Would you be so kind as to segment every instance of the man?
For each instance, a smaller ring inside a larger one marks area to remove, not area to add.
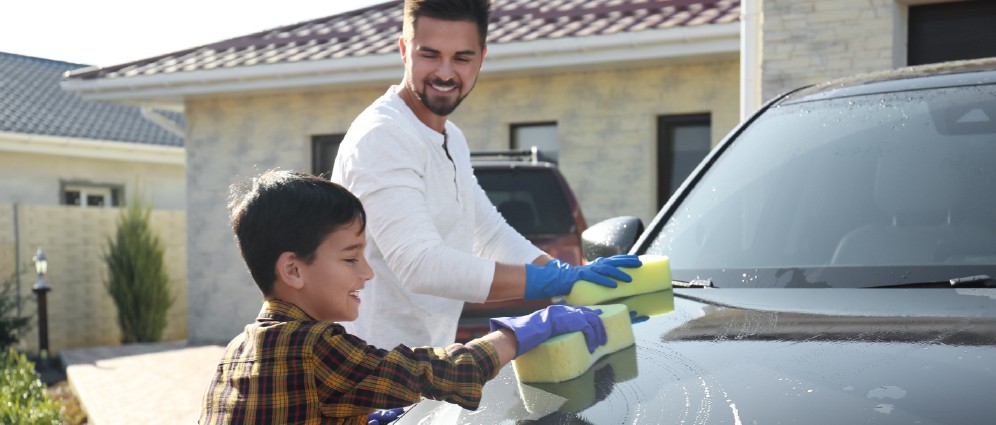
[[[641,264],[635,256],[615,256],[575,268],[557,261],[531,244],[504,221],[473,177],[467,143],[460,129],[447,119],[474,87],[487,50],[485,43],[491,6],[489,0],[406,0],[399,47],[405,70],[401,85],[393,86],[354,120],[340,147],[330,178],[359,196],[368,212],[367,255],[376,276],[364,290],[360,319],[346,325],[348,330],[377,346],[392,347],[398,344],[444,346],[453,342],[463,303],[518,299],[538,299],[566,295],[577,280],[587,280],[607,286],[617,285],[610,277],[629,282],[630,277],[616,267],[636,267]]]

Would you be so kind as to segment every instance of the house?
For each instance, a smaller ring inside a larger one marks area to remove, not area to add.
[[[977,19],[993,8],[988,3],[911,0],[763,0],[646,0],[642,1],[496,0],[490,29],[487,58],[474,92],[451,118],[465,132],[473,150],[536,146],[556,160],[572,186],[586,215],[592,223],[624,212],[649,220],[696,163],[748,113],[766,100],[795,87],[855,73],[890,68],[951,52],[928,41],[994,28]],[[402,67],[397,47],[402,8],[399,0],[120,65],[73,70],[61,84],[67,90],[92,100],[184,110],[186,120],[190,342],[225,342],[257,313],[259,298],[232,242],[224,209],[229,184],[273,167],[322,173],[328,171],[337,146],[355,116],[390,85],[401,81]],[[979,55],[986,48],[983,36],[966,54]],[[953,26],[937,16],[954,17],[970,24]]]
[[[171,328],[166,334],[183,339],[186,333],[185,206],[185,154],[183,146],[183,119],[181,113],[88,100],[59,86],[64,74],[85,65],[0,52],[0,281],[14,281],[21,296],[29,295],[36,276],[30,259],[41,247],[49,260],[48,281],[54,290],[48,296],[50,346],[53,352],[69,347],[120,342],[115,308],[106,291],[100,252],[116,227],[118,207],[141,196],[155,209],[151,220],[160,228],[168,254],[167,266],[182,302],[176,303]],[[30,352],[37,348],[37,325],[21,341]],[[35,315],[36,305],[30,301],[21,308],[22,315]]]

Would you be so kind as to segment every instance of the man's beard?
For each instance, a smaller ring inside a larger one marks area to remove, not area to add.
[[[413,90],[421,102],[433,113],[440,116],[447,116],[451,114],[467,96],[469,92],[458,97],[451,104],[448,97],[440,96],[434,99],[427,95],[426,91],[424,88],[421,92]],[[448,84],[440,80],[436,80],[424,83],[426,88],[431,84],[444,87],[449,85],[453,85],[455,90],[459,91],[462,86],[453,82]]]

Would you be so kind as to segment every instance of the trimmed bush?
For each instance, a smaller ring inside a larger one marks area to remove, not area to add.
[[[108,271],[107,288],[118,310],[118,321],[122,334],[122,343],[147,342],[157,342],[161,340],[166,324],[168,310],[174,301],[169,285],[169,278],[164,263],[164,247],[159,237],[151,229],[148,223],[152,208],[139,199],[121,210],[115,239],[109,239],[104,258]]]
[[[21,317],[17,315],[18,300],[22,301],[27,299],[27,297],[19,297],[13,284],[13,276],[0,282],[0,352],[5,351],[10,347],[16,344],[20,339],[21,331],[27,329],[30,325],[30,317]]]
[[[41,382],[32,362],[23,355],[18,353],[14,349],[10,349],[4,353],[0,353],[0,424],[46,425],[50,424],[55,425],[60,424],[60,405],[48,396],[45,385]]]

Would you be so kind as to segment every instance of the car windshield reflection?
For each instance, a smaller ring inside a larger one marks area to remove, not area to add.
[[[791,103],[773,108],[744,131],[711,166],[668,218],[644,253],[670,256],[676,280],[709,279],[717,287],[859,287],[908,282],[928,282],[978,274],[996,275],[996,197],[991,190],[996,174],[996,127],[985,116],[996,115],[996,85],[968,87],[950,87],[906,93],[890,93]]]

